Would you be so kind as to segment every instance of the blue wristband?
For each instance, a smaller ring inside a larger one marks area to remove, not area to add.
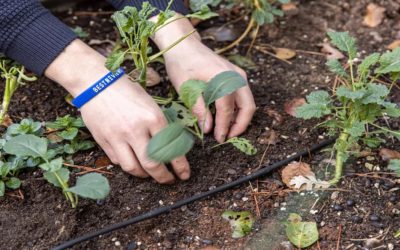
[[[120,68],[115,71],[115,73],[111,72],[110,72],[78,96],[72,101],[72,103],[75,107],[80,108],[89,101],[104,90],[111,85],[125,74],[124,69]]]

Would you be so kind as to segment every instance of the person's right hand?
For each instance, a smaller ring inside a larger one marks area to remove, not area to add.
[[[168,171],[165,165],[150,160],[147,155],[147,146],[151,137],[167,126],[167,122],[161,110],[153,100],[139,84],[131,82],[128,77],[124,76],[88,102],[81,108],[82,118],[95,139],[113,162],[120,165],[124,171],[139,177],[153,177],[158,183],[170,183],[174,181],[174,175]],[[66,49],[46,70],[46,76],[60,83],[75,97],[85,90],[108,72],[104,66],[105,58],[77,39],[69,45]],[[183,180],[187,180],[190,176],[190,167],[184,155],[171,162],[176,175]]]

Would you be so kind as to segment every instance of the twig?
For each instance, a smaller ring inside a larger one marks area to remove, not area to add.
[[[302,53],[314,55],[322,56],[326,57],[326,54],[320,52],[310,51],[303,50],[299,49],[295,49],[294,51],[300,53]]]
[[[392,182],[392,183],[396,183],[397,182],[389,178],[377,176],[372,173],[352,173],[351,175],[348,175],[345,177],[349,176],[353,176],[366,177],[370,178],[386,180]],[[395,172],[394,174],[396,174]]]
[[[231,49],[240,43],[249,33],[253,27],[255,23],[254,19],[252,18],[251,18],[248,24],[246,29],[241,36],[229,45],[221,49],[217,50],[216,51],[217,54],[221,54]]]
[[[261,216],[261,214],[259,206],[258,197],[252,193],[255,192],[252,190],[254,190],[250,181],[251,194],[254,200],[256,208],[256,214],[259,219]],[[257,184],[257,192],[258,190],[258,182]]]
[[[249,57],[252,49],[254,45],[258,35],[259,31],[260,25],[257,25],[254,33],[254,36],[251,42],[247,51],[246,56]]]
[[[90,167],[84,166],[75,165],[67,163],[63,163],[63,165],[70,167],[79,169],[84,170],[87,172],[97,172],[105,174],[115,175],[113,173],[106,171],[100,170],[100,167],[99,169]]]
[[[317,242],[317,249],[320,250],[321,250],[319,240]]]
[[[342,226],[340,223],[339,228],[338,237],[337,241],[336,250],[340,250],[340,246],[341,234],[342,230]]]
[[[101,170],[107,168],[107,166],[103,166],[103,167],[96,168],[92,168],[89,170],[87,170],[77,173],[77,175],[81,175],[92,172],[97,172],[101,173],[106,174],[114,175],[114,173],[106,171],[103,171]]]

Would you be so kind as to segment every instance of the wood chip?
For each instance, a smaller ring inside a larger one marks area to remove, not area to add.
[[[369,27],[376,27],[380,24],[381,24],[385,15],[384,12],[385,14],[386,9],[383,7],[381,7],[373,3],[369,3],[367,7],[367,12],[364,18],[363,24]]]

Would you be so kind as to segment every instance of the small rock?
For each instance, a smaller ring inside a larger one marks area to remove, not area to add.
[[[342,211],[343,209],[343,207],[339,204],[335,204],[333,208],[334,208],[334,210],[338,211]]]
[[[357,215],[355,215],[351,217],[352,222],[359,224],[363,222],[363,219]]]
[[[115,246],[121,246],[121,245],[120,241],[115,241],[114,245],[115,243]]]
[[[372,171],[374,166],[374,165],[368,162],[366,164],[365,162],[365,166],[368,170]]]
[[[389,201],[394,202],[398,199],[397,198],[395,194],[394,194],[389,197]]]
[[[249,200],[249,198],[247,197],[243,197],[242,200],[243,201],[245,202]]]
[[[320,226],[323,227],[326,223],[323,221],[321,221]]]
[[[378,216],[374,214],[372,214],[372,216],[371,214],[369,218],[371,222],[372,221],[375,222],[380,220],[379,216]]]
[[[350,199],[346,201],[346,205],[349,206],[354,206],[355,203],[354,200]]]
[[[331,198],[332,200],[336,200],[337,199],[339,195],[339,191],[334,191],[333,193],[332,191]]]
[[[201,240],[202,243],[208,245],[210,245],[214,242],[212,240],[204,239]]]
[[[101,206],[105,204],[105,200],[97,200],[96,203],[97,205]]]
[[[392,243],[388,243],[387,248],[389,250],[394,250],[394,245]]]
[[[233,169],[229,169],[228,168],[227,173],[232,175],[236,175],[237,171],[236,171]]]

